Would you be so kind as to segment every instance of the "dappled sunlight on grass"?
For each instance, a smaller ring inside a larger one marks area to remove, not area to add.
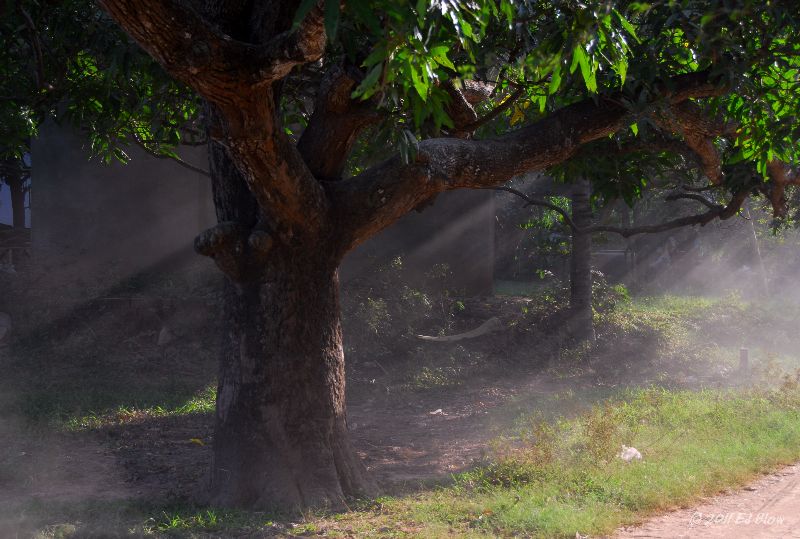
[[[162,417],[171,417],[203,413],[210,413],[214,410],[216,394],[216,386],[209,386],[185,402],[174,406],[153,406],[137,408],[133,407],[120,407],[114,410],[100,413],[92,413],[67,419],[64,424],[68,430],[80,430],[98,428],[114,424],[124,424],[149,418]]]

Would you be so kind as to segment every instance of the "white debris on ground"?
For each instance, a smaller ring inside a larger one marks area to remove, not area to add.
[[[619,454],[619,458],[626,462],[630,462],[634,460],[642,460],[642,456],[640,452],[636,448],[622,445],[622,450]]]

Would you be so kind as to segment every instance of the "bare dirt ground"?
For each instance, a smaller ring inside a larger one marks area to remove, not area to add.
[[[800,538],[800,464],[795,464],[761,478],[743,489],[711,498],[697,506],[681,509],[652,519],[640,526],[624,528],[614,535],[614,539],[648,538],[657,539],[713,539]]]
[[[423,483],[445,480],[453,473],[465,470],[484,457],[490,449],[490,441],[508,427],[511,415],[505,409],[518,395],[551,394],[560,388],[545,376],[532,376],[521,382],[499,381],[487,386],[459,387],[451,390],[417,394],[382,395],[378,392],[352,395],[348,409],[348,422],[357,449],[367,466],[388,493],[401,493],[418,488]],[[94,436],[122,468],[125,480],[132,494],[149,498],[203,500],[197,497],[202,491],[211,456],[212,417],[205,415],[192,415],[183,417],[151,418],[103,428]]]
[[[31,502],[43,504],[88,502],[95,500],[142,500],[167,502],[202,501],[207,470],[210,466],[213,418],[205,413],[173,417],[144,417],[113,424],[94,430],[69,433],[33,432],[7,422],[0,424],[0,516],[13,513],[15,508]],[[350,400],[349,423],[356,446],[368,468],[389,493],[402,493],[419,488],[422,484],[445,480],[453,473],[466,469],[485,456],[493,439],[508,426],[510,416],[506,409],[517,397],[553,393],[561,387],[544,376],[532,376],[524,381],[498,381],[485,387],[481,381],[472,386],[418,394],[385,395],[379,390],[354,395]]]

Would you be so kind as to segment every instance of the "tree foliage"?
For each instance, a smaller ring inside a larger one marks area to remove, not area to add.
[[[499,134],[538,120],[571,103],[606,96],[621,103],[630,113],[630,127],[585,148],[581,154],[552,172],[565,178],[590,175],[599,193],[607,198],[621,196],[632,203],[659,173],[685,168],[686,182],[704,179],[693,167],[698,155],[691,148],[651,151],[644,142],[665,135],[686,142],[685,133],[669,133],[672,112],[664,97],[675,74],[703,72],[726,91],[696,101],[706,122],[717,121],[717,132],[706,134],[726,171],[724,185],[734,191],[757,175],[768,180],[767,164],[776,160],[793,166],[797,158],[800,43],[798,6],[792,1],[663,0],[658,2],[545,0],[491,0],[349,1],[341,11],[336,0],[323,2],[329,44],[321,64],[301,66],[290,75],[287,86],[318,82],[326,66],[343,62],[358,70],[358,82],[351,95],[381,110],[381,120],[355,150],[350,169],[357,172],[394,147],[411,160],[418,141],[454,132],[452,86],[464,90],[464,81],[482,81],[490,85],[486,98],[472,105],[479,118],[504,105],[503,112],[477,128],[476,138]],[[0,147],[5,154],[22,155],[39,125],[49,117],[85,127],[95,153],[125,160],[124,145],[134,141],[168,155],[184,138],[199,139],[197,95],[169,76],[118,29],[110,18],[85,0],[58,2],[28,0],[5,3],[0,30],[3,47],[0,84]],[[283,95],[286,129],[299,134],[313,111],[307,90]],[[296,9],[295,28],[317,3],[306,0]],[[640,143],[639,151],[618,150]]]
[[[86,0],[49,1],[43,0],[4,1],[0,25],[0,45],[3,51],[0,70],[0,157],[22,158],[30,149],[30,140],[37,135],[39,127],[48,119],[81,127],[87,135],[92,152],[106,159],[128,160],[123,148],[129,143],[139,142],[159,151],[171,153],[182,140],[197,130],[198,101],[194,93],[170,77],[114,24],[110,18]]]

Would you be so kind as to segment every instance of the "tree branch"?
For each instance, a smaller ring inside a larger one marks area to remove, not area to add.
[[[562,218],[568,227],[575,231],[583,231],[573,221],[569,213],[558,206],[542,199],[531,197],[516,189],[505,186],[498,186],[490,189],[512,193],[526,202],[526,206],[538,206],[547,208],[558,213]]]
[[[699,202],[707,207],[711,210],[719,211],[724,207],[709,200],[705,197],[699,194],[693,193],[673,193],[664,197],[668,201],[672,201],[676,200],[683,199],[693,200]]]
[[[699,195],[684,193],[678,193],[667,196],[666,200],[671,201],[681,199],[689,199],[698,201],[708,207],[709,211],[699,214],[678,218],[659,224],[634,227],[619,227],[608,225],[597,225],[581,228],[577,226],[566,211],[559,207],[544,200],[530,197],[518,190],[509,187],[501,186],[492,189],[511,193],[526,201],[526,206],[534,205],[545,207],[559,213],[568,227],[575,233],[590,233],[605,232],[617,234],[626,238],[636,235],[662,232],[677,228],[699,224],[702,226],[717,218],[724,220],[737,214],[748,195],[748,190],[742,190],[735,194],[730,203],[726,206],[715,204]]]
[[[318,90],[312,115],[306,128],[298,141],[297,148],[311,172],[318,179],[332,182],[341,178],[348,157],[359,133],[366,127],[380,119],[380,115],[371,101],[361,102],[351,99],[352,90],[359,81],[360,75],[340,66],[334,66],[325,74]]]
[[[341,249],[346,252],[439,192],[460,188],[481,188],[499,186],[518,174],[545,169],[573,157],[581,146],[609,135],[629,125],[631,112],[621,104],[621,93],[606,97],[600,96],[567,106],[533,124],[494,139],[468,140],[440,138],[423,141],[418,146],[415,161],[406,164],[398,157],[394,157],[352,178],[338,182],[328,182],[324,184],[334,212],[349,226],[343,233]],[[663,96],[671,103],[698,95],[706,95],[709,91],[708,72],[675,76]]]
[[[525,91],[524,87],[520,87],[498,106],[484,116],[465,126],[460,130],[471,132],[473,132],[484,125],[492,121],[509,108],[523,95]]]
[[[31,43],[34,53],[36,69],[35,73],[36,75],[37,88],[40,90],[45,89],[46,84],[45,79],[44,57],[38,31],[30,14],[20,4],[18,8],[29,30]]]
[[[687,146],[698,156],[703,172],[713,185],[721,185],[723,180],[722,161],[714,142],[716,138],[727,133],[730,127],[717,121],[702,111],[698,105],[689,101],[676,104],[670,107],[662,114],[654,116],[654,122],[673,133],[678,133],[682,135]]]
[[[209,171],[191,164],[181,158],[160,153],[150,148],[138,137],[134,136],[134,140],[137,145],[147,153],[152,156],[161,159],[167,159],[176,163],[186,169],[203,175],[209,177],[211,176]]]
[[[184,0],[98,0],[101,7],[118,22],[129,35],[173,76],[190,86],[203,96],[217,104],[231,104],[241,92],[249,93],[284,77],[294,66],[319,59],[324,51],[325,37],[322,8],[318,5],[310,11],[297,30],[280,33],[262,44],[251,44],[236,40],[220,32],[205,20]]]
[[[778,218],[786,217],[787,209],[787,203],[785,195],[785,190],[788,185],[800,185],[800,174],[797,170],[793,170],[785,163],[773,160],[766,165],[770,180],[764,187],[773,209],[773,217]]]

